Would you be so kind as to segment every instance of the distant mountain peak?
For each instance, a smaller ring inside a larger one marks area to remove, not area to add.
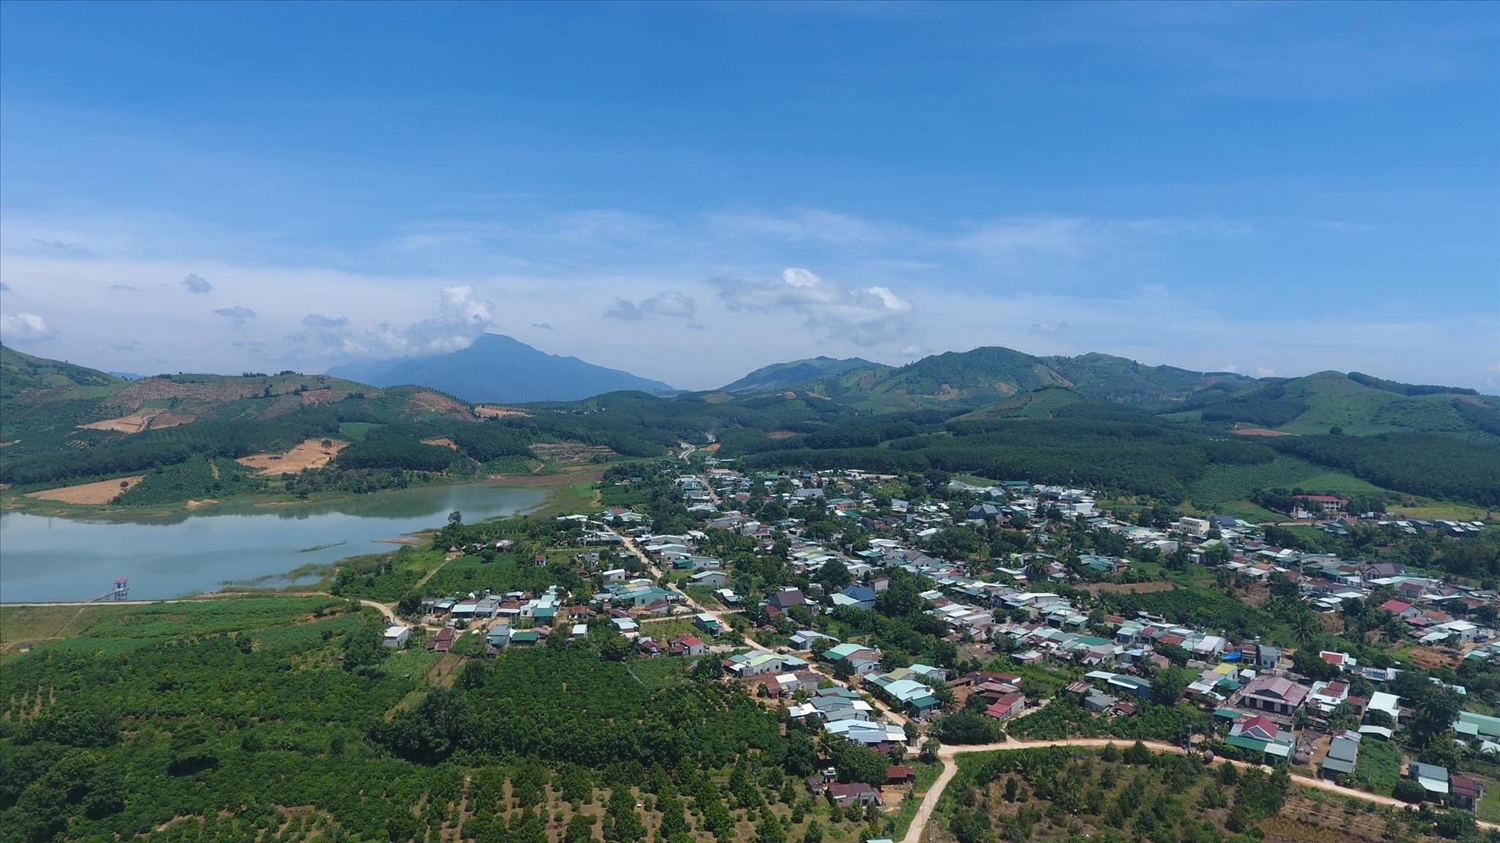
[[[381,387],[412,385],[428,387],[474,403],[519,403],[580,400],[609,392],[636,390],[657,394],[675,392],[669,385],[618,370],[595,365],[574,357],[549,354],[507,335],[484,333],[468,347],[451,353],[421,358],[410,357],[349,364],[330,369],[328,374]]]

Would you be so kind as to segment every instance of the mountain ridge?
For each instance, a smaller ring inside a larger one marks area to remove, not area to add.
[[[816,357],[771,364],[759,368],[719,389],[725,392],[750,392],[773,391],[819,379],[837,376],[856,369],[886,369],[891,367],[856,357],[840,359],[820,355]]]

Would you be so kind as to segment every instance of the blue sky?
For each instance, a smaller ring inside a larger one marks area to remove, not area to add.
[[[1330,368],[1500,390],[1500,6],[1493,4],[1001,4],[89,5],[7,3],[0,10],[0,320],[6,342],[39,354],[135,372],[323,367],[353,359],[446,351],[487,330],[689,388],[712,388],[764,363],[823,353],[902,363],[928,353],[1000,344],[1043,355],[1100,351],[1195,368],[1290,376]]]

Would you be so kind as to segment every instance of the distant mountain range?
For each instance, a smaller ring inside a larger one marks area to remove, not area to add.
[[[964,352],[951,352],[928,357],[898,368],[878,366],[853,369],[809,383],[806,388],[821,396],[875,410],[902,410],[928,408],[980,406],[1032,390],[1050,387],[1069,387],[1093,398],[1120,403],[1179,401],[1204,393],[1234,395],[1259,384],[1255,379],[1232,373],[1204,373],[1167,366],[1148,366],[1123,358],[1094,353],[1071,357],[1039,357],[1003,347],[983,347]]]
[[[517,403],[579,400],[608,392],[635,391],[662,394],[675,392],[669,385],[621,371],[591,364],[576,358],[548,354],[507,336],[486,333],[466,349],[426,358],[406,358],[349,364],[330,368],[328,375],[380,387],[415,385],[437,390],[473,403]]]
[[[755,392],[774,391],[820,379],[837,376],[856,369],[882,370],[890,367],[859,358],[836,359],[825,356],[767,365],[721,388],[728,392]]]

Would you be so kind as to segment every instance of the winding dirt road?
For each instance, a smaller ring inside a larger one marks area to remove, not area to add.
[[[1081,738],[1043,741],[1010,741],[1002,743],[964,746],[942,746],[938,752],[945,769],[926,794],[901,843],[920,843],[936,806],[947,786],[957,772],[956,756],[962,754],[999,751],[1013,751],[1064,746],[1088,748],[1103,748],[1110,744],[1123,748],[1133,745],[1133,741],[1122,739],[1090,739]],[[1411,806],[1399,800],[1341,786],[1325,780],[1293,775],[1291,780],[1294,784],[1384,806],[1404,809]],[[1145,740],[1146,749],[1160,753],[1188,754],[1181,746]],[[1219,758],[1212,763],[1218,764],[1227,763],[1243,769],[1258,768],[1264,765]],[[1477,820],[1478,827],[1487,830],[1500,829],[1500,825]]]

